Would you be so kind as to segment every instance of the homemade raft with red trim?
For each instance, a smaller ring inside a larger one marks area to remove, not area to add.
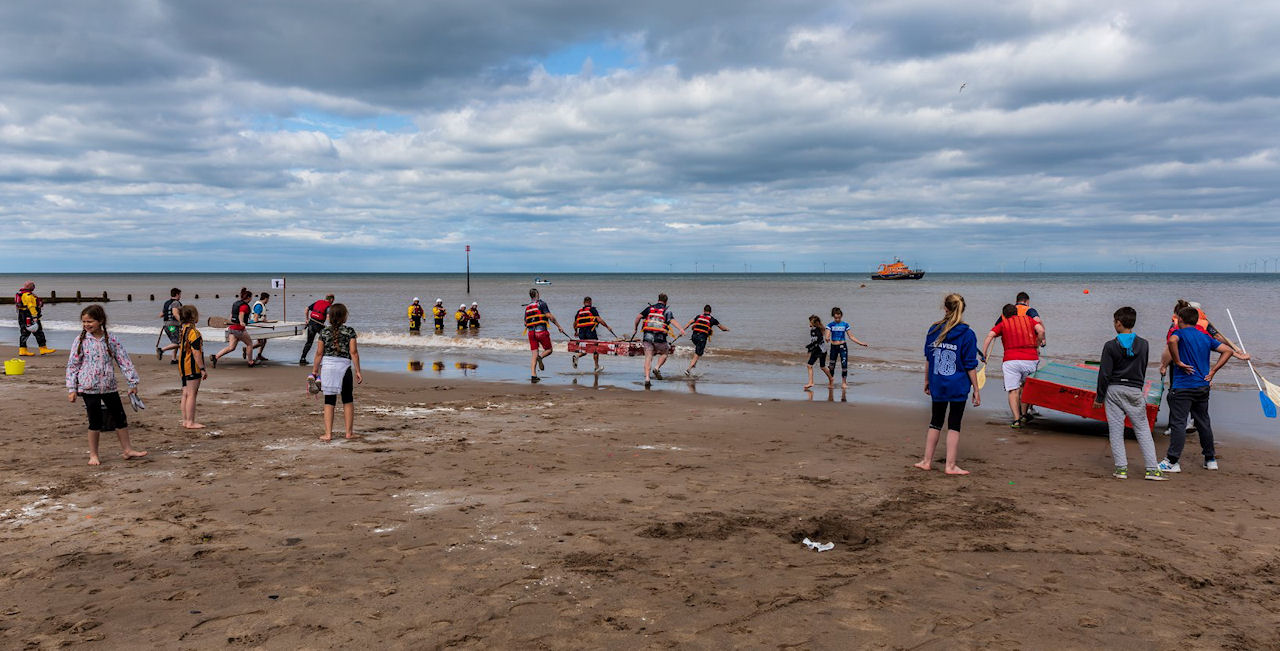
[[[568,352],[576,353],[610,355],[631,357],[644,355],[644,350],[641,341],[618,340],[614,341],[594,340],[579,340],[575,339],[568,342]],[[674,352],[674,344],[672,348]]]
[[[1047,363],[1026,380],[1022,392],[1022,402],[1029,404],[1106,422],[1105,408],[1093,406],[1096,395],[1098,367],[1086,365],[1069,365],[1057,363]],[[1148,381],[1145,386],[1147,420],[1153,431],[1163,395],[1163,385]],[[1133,426],[1126,418],[1126,425]]]

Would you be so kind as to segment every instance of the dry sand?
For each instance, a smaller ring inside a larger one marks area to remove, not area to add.
[[[709,398],[671,393],[424,381],[410,376],[369,374],[357,392],[357,440],[319,443],[319,402],[303,394],[303,369],[281,366],[250,370],[228,358],[200,392],[201,433],[180,429],[177,374],[169,364],[138,358],[148,410],[132,415],[134,443],[151,452],[144,460],[123,462],[113,435],[104,435],[101,468],[87,467],[83,407],[65,402],[61,355],[31,360],[25,377],[1,377],[0,647],[51,647],[96,640],[105,648],[384,648],[647,648],[651,647],[890,648],[1280,648],[1280,562],[1276,491],[1280,453],[1221,441],[1222,472],[1203,471],[1190,453],[1185,472],[1164,483],[1114,480],[1105,436],[999,426],[1002,396],[988,389],[987,406],[968,414],[961,463],[975,474],[965,479],[910,468],[922,448],[927,402],[916,408]],[[806,536],[836,545],[829,553],[811,552],[797,541]]]

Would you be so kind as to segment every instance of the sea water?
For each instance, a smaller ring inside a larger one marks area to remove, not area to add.
[[[637,314],[663,292],[682,326],[709,305],[730,332],[715,331],[695,382],[681,379],[692,349],[682,338],[656,389],[763,398],[839,400],[841,391],[803,393],[809,315],[816,314],[827,324],[832,307],[841,307],[853,335],[871,346],[850,345],[850,400],[923,403],[924,338],[928,325],[942,317],[941,302],[946,293],[958,292],[967,299],[966,319],[981,341],[1004,305],[1025,290],[1046,324],[1049,340],[1042,359],[1067,363],[1096,360],[1104,342],[1114,336],[1111,314],[1125,304],[1139,310],[1138,334],[1153,342],[1153,365],[1177,298],[1198,301],[1223,333],[1236,340],[1226,313],[1230,309],[1260,374],[1280,379],[1280,340],[1274,315],[1280,312],[1280,274],[929,274],[917,281],[871,281],[868,275],[783,273],[745,274],[557,274],[538,290],[565,329],[572,334],[573,317],[587,295],[618,336],[631,335]],[[306,305],[330,292],[350,309],[349,323],[358,330],[363,367],[442,377],[472,377],[495,381],[528,381],[529,354],[522,318],[534,274],[472,274],[469,294],[464,274],[288,274],[286,290],[271,289],[272,273],[196,274],[92,274],[0,275],[0,285],[15,290],[27,279],[36,281],[39,295],[109,295],[110,330],[120,335],[133,353],[153,351],[160,324],[159,314],[171,286],[183,289],[184,303],[200,308],[202,326],[210,316],[227,317],[239,287],[271,294],[271,318],[302,322]],[[1276,422],[1262,420],[1247,364],[1233,360],[1215,380],[1215,418],[1232,429],[1276,433]],[[604,374],[590,374],[591,357],[572,370],[561,336],[553,329],[557,353],[546,361],[545,383],[641,388],[642,359],[603,357]],[[76,335],[81,304],[46,305],[44,323],[52,346],[65,348]],[[991,381],[984,396],[993,419],[1006,409],[998,371],[1001,345],[992,345]],[[478,303],[483,325],[477,332],[457,333],[452,315],[460,304]],[[266,355],[276,362],[297,363],[301,338],[271,339]],[[428,313],[421,336],[409,335],[406,308],[417,296]],[[448,312],[444,332],[434,333],[429,309],[438,297]],[[14,317],[0,313],[0,337],[16,345],[17,331]],[[219,331],[206,328],[207,353],[222,347]],[[236,368],[238,353],[224,359],[223,367]]]

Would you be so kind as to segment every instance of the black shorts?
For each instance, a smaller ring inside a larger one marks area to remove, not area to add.
[[[165,324],[163,327],[163,331],[172,344],[179,344],[180,325],[175,323],[176,324]]]
[[[354,399],[353,394],[354,387],[353,378],[353,368],[348,368],[343,378],[341,388],[341,399],[344,406],[352,403]],[[324,404],[336,406],[339,396],[338,394],[326,394],[324,397]]]
[[[119,393],[92,394],[80,393],[79,395],[83,401],[88,417],[88,429],[92,431],[107,432],[128,428],[128,423]]]
[[[593,328],[588,329],[584,328],[577,329],[577,339],[582,340],[598,340],[598,333],[597,329]]]
[[[809,351],[810,355],[806,365],[811,366],[816,364],[821,367],[826,365],[827,353],[820,348],[816,348]]]
[[[704,354],[708,341],[708,337],[705,335],[695,334],[690,337],[690,341],[694,344],[696,355],[700,356]]]
[[[185,387],[189,381],[197,381],[202,379],[202,374],[197,373],[190,375],[185,375],[181,376],[181,386]]]

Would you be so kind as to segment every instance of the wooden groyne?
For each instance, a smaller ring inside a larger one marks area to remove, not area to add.
[[[42,300],[45,304],[68,303],[97,302],[110,302],[111,300],[105,290],[100,296],[83,296],[81,291],[77,291],[75,297],[59,297],[56,292],[51,291],[47,297]],[[14,296],[0,296],[0,305],[14,305]]]

